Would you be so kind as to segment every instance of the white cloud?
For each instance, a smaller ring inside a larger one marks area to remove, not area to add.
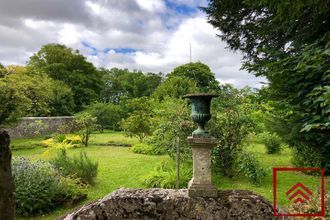
[[[164,12],[166,8],[164,1],[160,0],[136,0],[137,3],[141,9],[146,10],[152,12]]]
[[[58,31],[58,39],[59,43],[67,45],[72,45],[77,44],[80,40],[80,34],[76,27],[74,25],[70,24],[64,24],[62,29]]]
[[[13,0],[0,2],[0,63],[7,64],[24,64],[32,54],[38,51],[42,45],[49,43],[60,43],[79,50],[90,61],[99,67],[117,67],[147,71],[168,73],[176,66],[189,62],[189,43],[192,47],[192,60],[206,63],[216,75],[220,82],[230,82],[239,87],[247,85],[256,86],[260,80],[245,71],[240,70],[241,55],[225,49],[226,44],[216,37],[216,31],[207,23],[204,15],[199,10],[192,10],[186,13],[176,11],[175,7],[206,6],[206,0],[193,0],[179,1],[169,0],[167,4],[162,0],[71,0],[59,0],[55,1],[47,0],[29,0],[29,4],[24,1]],[[127,53],[116,53],[114,49],[127,48]],[[107,53],[103,52],[107,48]]]
[[[86,6],[90,9],[92,13],[96,15],[100,15],[102,9],[101,5],[98,4],[90,1],[87,1],[86,4]]]

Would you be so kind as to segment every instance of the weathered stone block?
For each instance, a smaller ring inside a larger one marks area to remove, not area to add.
[[[96,202],[83,207],[71,214],[67,215],[64,219],[67,220],[120,219],[167,219],[171,220],[178,219],[201,219],[205,220],[226,219],[263,219],[261,220],[273,219],[273,209],[271,203],[262,197],[246,190],[234,190],[218,191],[218,195],[216,198],[200,197],[189,197],[186,189],[177,190],[163,189],[120,189]]]

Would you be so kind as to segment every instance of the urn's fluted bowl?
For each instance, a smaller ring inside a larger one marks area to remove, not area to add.
[[[212,98],[214,97],[218,97],[218,95],[216,94],[202,93],[197,93],[193,94],[188,94],[184,96],[183,97],[183,98],[187,98],[190,100],[191,106],[191,116],[194,122],[198,123],[198,129],[193,132],[193,135],[206,135],[207,133],[204,128],[206,122],[210,120],[211,116],[210,111],[210,103]]]

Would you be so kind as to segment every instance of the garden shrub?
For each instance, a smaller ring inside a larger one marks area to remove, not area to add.
[[[220,98],[212,100],[212,117],[208,124],[210,134],[216,138],[219,143],[217,147],[213,148],[212,155],[212,164],[216,171],[228,177],[233,177],[235,173],[235,163],[239,155],[239,153],[243,151],[244,144],[245,144],[249,134],[253,132],[255,124],[251,116],[251,112],[255,107],[248,98],[254,93],[251,91],[246,89],[238,90],[230,86],[225,86],[221,89]]]
[[[65,149],[60,149],[62,150],[58,153],[56,157],[51,160],[51,164],[60,171],[61,174],[65,176],[75,176],[75,177],[80,179],[83,183],[88,184],[93,184],[95,179],[97,175],[98,163],[93,161],[88,158],[86,152],[81,152],[79,156],[69,157],[68,157]]]
[[[63,141],[63,143],[70,144],[74,147],[78,147],[82,144],[82,140],[80,136],[78,135],[67,135]]]
[[[295,167],[324,167],[326,170],[327,168],[322,165],[321,159],[323,156],[320,152],[316,151],[309,147],[300,146],[302,147],[298,150],[295,148],[293,148],[293,152],[292,163],[293,163]],[[306,171],[302,171],[307,174],[312,174],[319,175],[320,173],[319,171],[307,170]],[[319,158],[321,160],[315,160],[315,158]]]
[[[245,152],[240,152],[238,157],[237,160],[237,164],[238,172],[243,174],[248,178],[249,178],[252,183],[257,185],[261,184],[262,181],[266,175],[266,173],[257,159],[253,154]]]
[[[75,198],[83,194],[86,194],[87,186],[86,184],[82,183],[80,179],[75,177],[76,176],[63,177],[65,176],[60,176],[60,185],[63,187],[59,187],[58,190],[58,195],[56,199],[56,202],[60,204],[68,199]]]
[[[282,148],[281,144],[281,140],[279,136],[278,136],[274,133],[263,133],[263,135],[261,137],[262,141],[264,144],[266,148],[267,154],[277,154],[281,152]]]
[[[79,135],[81,138],[82,143],[87,147],[92,133],[97,127],[97,118],[92,116],[89,112],[85,111],[83,112],[77,113],[74,120],[75,124],[77,127]]]
[[[161,155],[165,153],[163,149],[156,147],[155,146],[143,143],[138,143],[140,144],[136,144],[131,148],[132,152],[139,154],[154,155]]]
[[[97,119],[98,130],[102,133],[104,132],[104,129],[118,130],[119,126],[120,125],[118,125],[121,119],[121,110],[120,106],[112,103],[108,103],[98,102],[87,106],[87,107],[86,111],[90,113],[91,115]]]
[[[72,148],[81,147],[82,145],[82,141],[80,136],[78,135],[67,135],[61,134],[45,140],[41,142],[42,146],[56,148],[61,149],[66,148]]]
[[[22,157],[17,157],[12,160],[12,170],[15,184],[16,206],[16,211],[18,215],[23,215],[25,216],[44,213],[51,210],[55,206],[66,199],[72,198],[83,193],[79,186],[74,184],[68,184],[74,181],[60,175],[49,163],[42,161],[31,162],[30,160]]]
[[[191,119],[190,115],[190,111],[187,104],[185,100],[179,99],[175,99],[166,97],[160,102],[155,101],[153,104],[153,121],[156,126],[154,127],[154,131],[151,138],[148,141],[148,143],[159,149],[163,150],[172,158],[176,158],[176,141],[178,137],[179,139],[180,161],[186,161],[191,160],[192,154],[191,147],[189,147],[187,141],[187,137],[191,135],[192,132],[196,127]]]
[[[66,138],[65,134],[57,134],[52,136],[54,137],[53,138],[55,142],[60,143],[64,142],[65,138]]]
[[[175,161],[171,159],[166,159],[168,160],[163,160],[153,171],[148,174],[145,178],[144,184],[148,187],[157,188],[167,188],[171,189],[176,188],[176,165]],[[181,163],[180,166],[180,180],[179,187],[181,188],[185,188],[192,177],[192,166],[190,162],[186,162],[188,163]]]

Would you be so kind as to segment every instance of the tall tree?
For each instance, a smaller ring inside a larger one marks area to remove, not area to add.
[[[14,121],[18,118],[26,115],[33,116],[49,115],[50,111],[49,104],[53,98],[52,80],[42,73],[32,68],[27,68],[19,66],[10,66],[6,68],[6,75],[2,78],[0,78],[0,125],[8,123]]]
[[[72,91],[70,87],[62,81],[58,80],[53,80],[53,88],[54,96],[49,105],[52,117],[53,116],[66,116],[73,115],[75,111],[75,107],[74,96]]]
[[[161,82],[162,78],[161,74],[149,73],[145,74],[139,71],[130,71],[127,69],[123,69],[113,68],[110,70],[103,70],[104,74],[105,87],[103,91],[103,97],[104,101],[109,102],[118,103],[122,100],[141,97],[146,96],[150,96],[158,86]]]
[[[4,66],[0,63],[0,78],[5,76],[6,70]]]
[[[158,100],[162,100],[166,97],[177,98],[181,98],[185,95],[189,93],[198,92],[199,90],[196,84],[196,82],[191,79],[187,78],[177,77],[172,76],[174,77],[167,78],[163,83],[159,85],[153,94],[153,97],[157,98]]]
[[[168,74],[167,78],[176,77],[187,78],[192,80],[196,82],[197,86],[200,90],[205,92],[213,90],[216,90],[218,87],[218,82],[216,81],[214,73],[212,73],[209,67],[205,64],[200,62],[195,62],[197,63],[190,63],[179,66],[175,68],[172,72]]]
[[[326,172],[330,174],[330,116],[329,97],[330,45],[330,4],[329,0],[301,1],[289,1],[285,0],[275,1],[269,0],[261,1],[239,0],[228,1],[224,0],[210,0],[208,7],[202,9],[207,13],[209,22],[221,31],[219,35],[222,40],[226,41],[231,49],[243,51],[244,57],[244,68],[256,74],[266,76],[269,81],[269,97],[275,101],[274,106],[278,112],[286,113],[281,118],[281,122],[288,129],[285,133],[278,131],[296,150],[296,161],[298,166],[321,166],[326,168]]]
[[[87,61],[85,57],[80,54],[78,50],[73,50],[63,45],[57,44],[46,44],[39,51],[32,56],[28,62],[29,65],[42,70],[53,79],[62,81],[70,87],[74,95],[75,107],[75,111],[79,111],[85,106],[99,99],[101,91],[103,88],[103,84],[101,72],[96,69],[93,64]]]

